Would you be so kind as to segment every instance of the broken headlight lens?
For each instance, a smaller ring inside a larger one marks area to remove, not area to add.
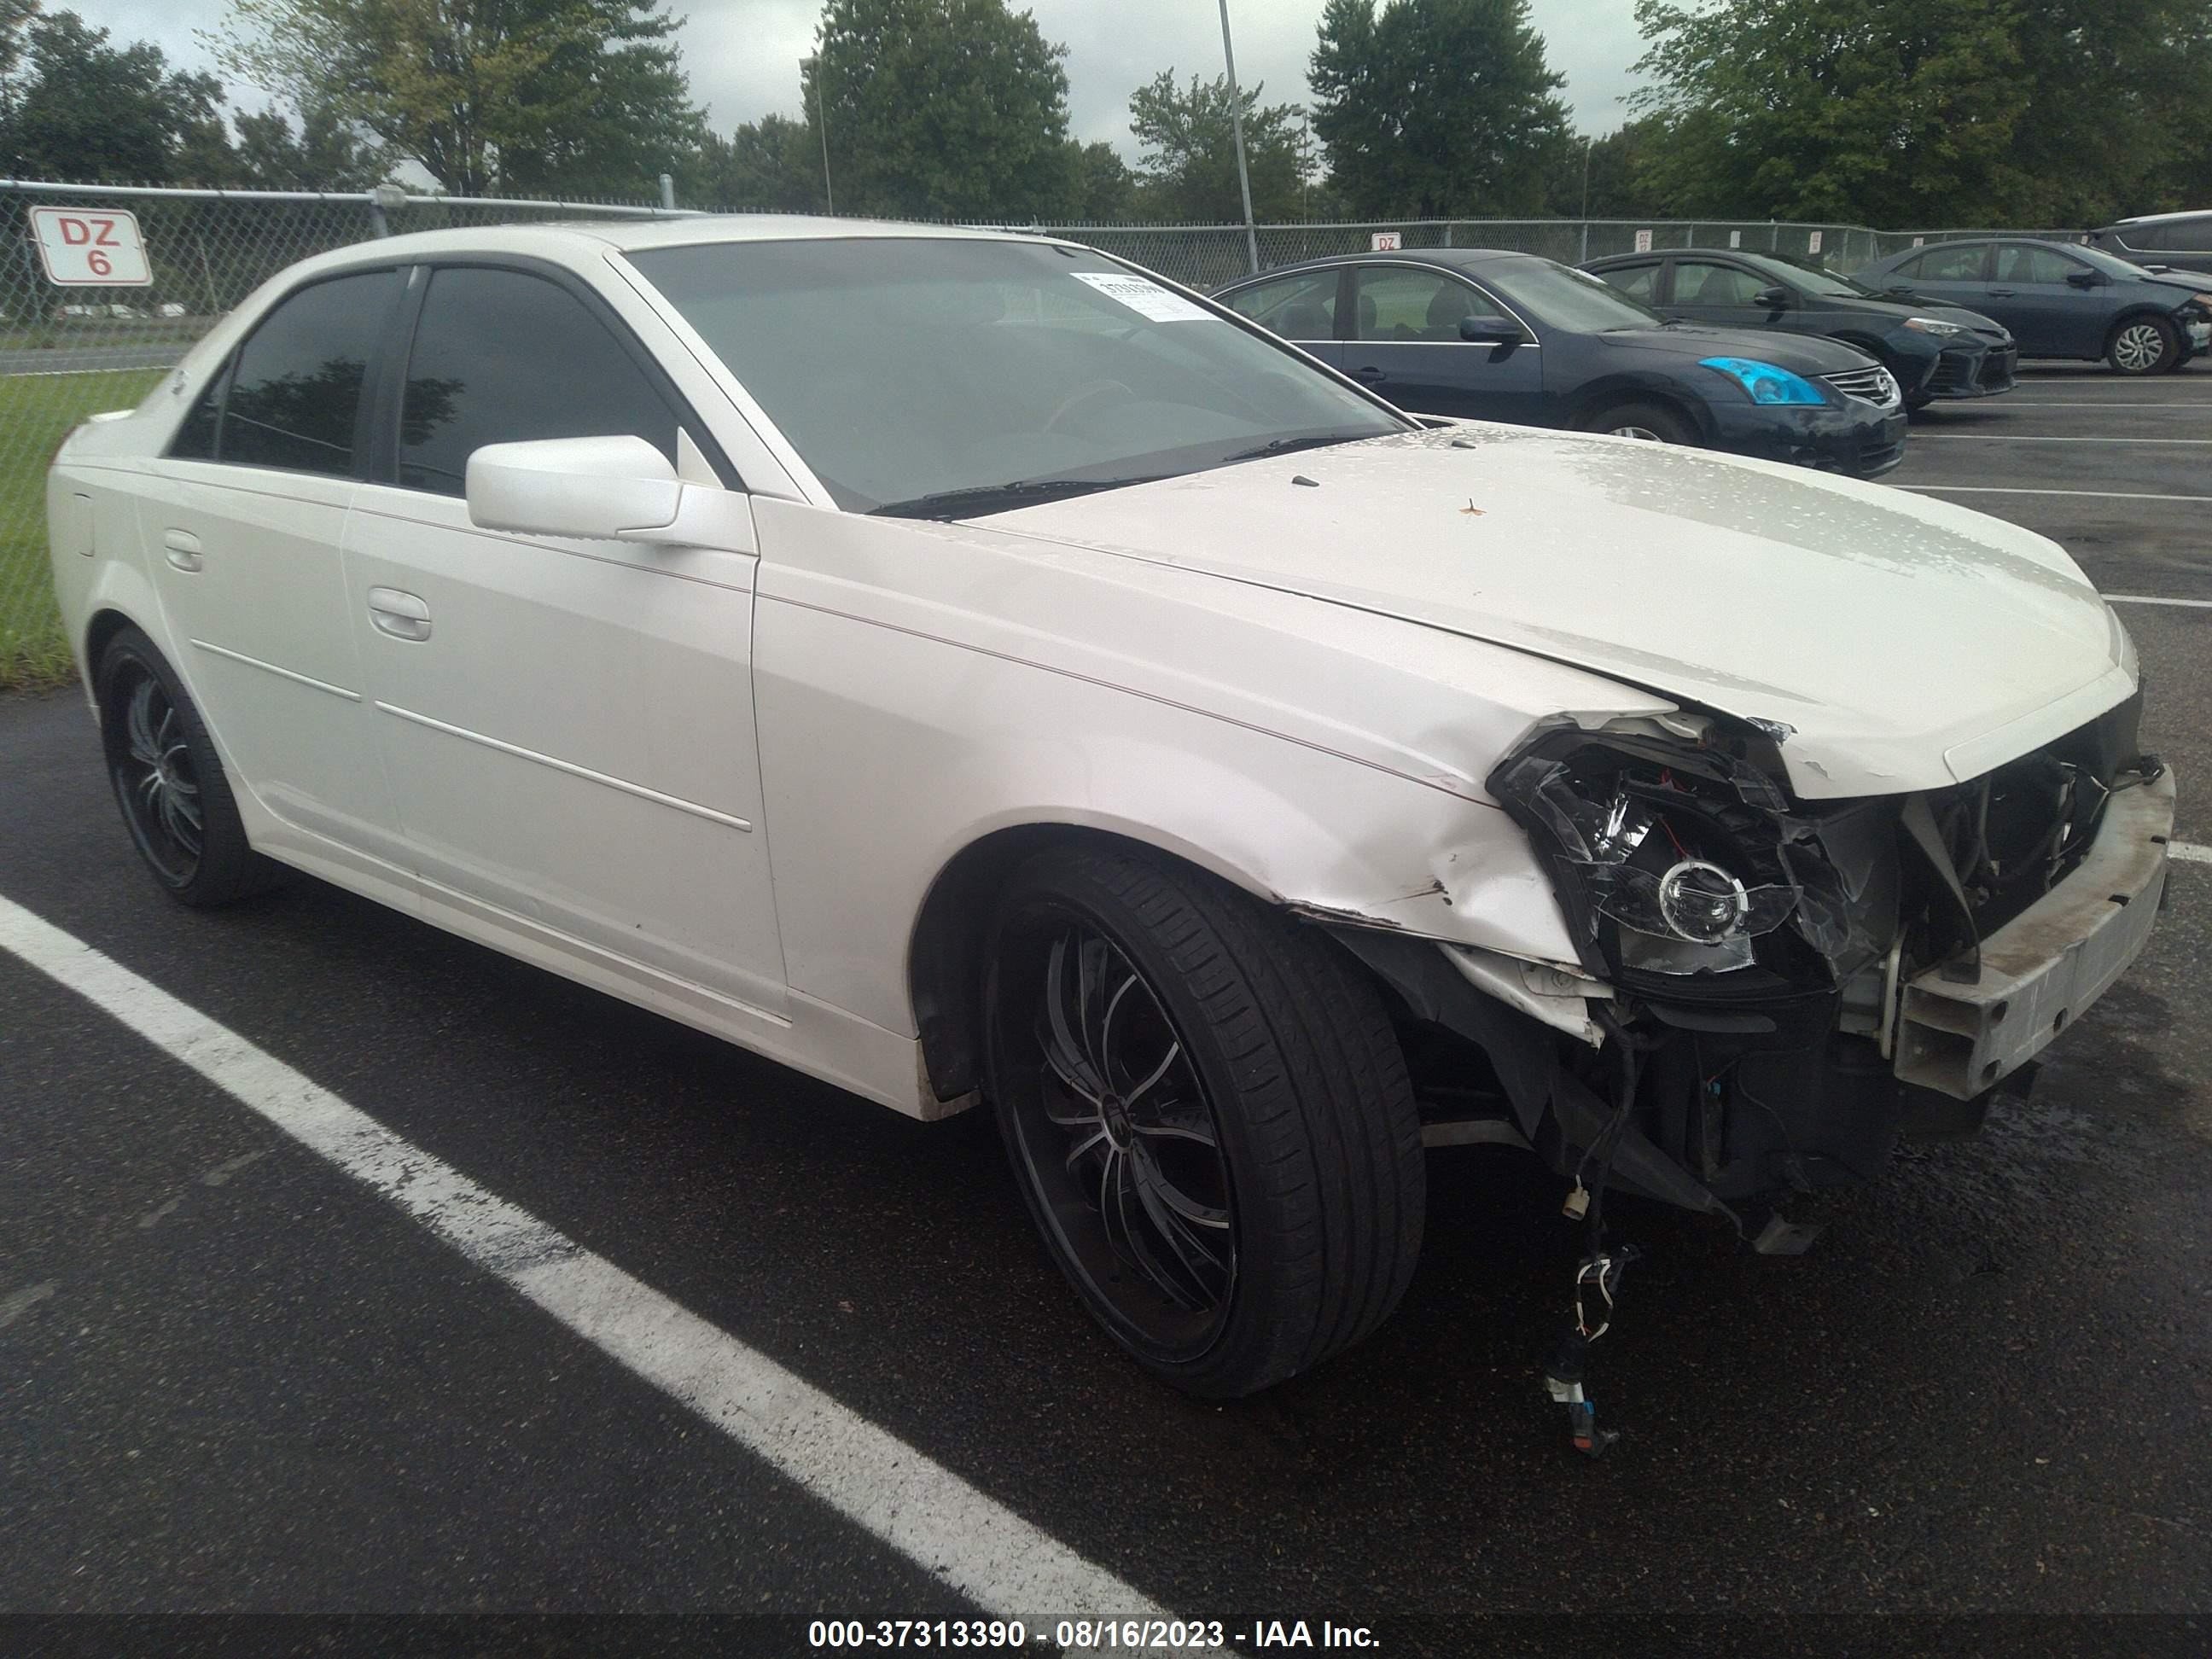
[[[1742,838],[1761,821],[1747,805],[1724,762],[1685,751],[1677,762],[1656,744],[1620,750],[1603,741],[1558,733],[1510,758],[1491,777],[1490,788],[1548,853],[1587,964],[1597,972],[1610,969],[1674,975],[1722,973],[1753,965],[1755,938],[1781,927],[1799,904],[1800,890],[1779,875],[1778,860],[1749,855]]]

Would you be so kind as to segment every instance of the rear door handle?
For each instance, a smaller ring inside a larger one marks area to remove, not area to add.
[[[1387,379],[1386,372],[1375,365],[1365,365],[1353,371],[1355,378],[1366,382],[1379,382]]]
[[[1993,289],[1990,290],[1990,297],[2015,297],[2015,290],[2006,289]]]
[[[430,616],[426,602],[418,596],[404,591],[374,586],[368,592],[368,602],[373,625],[392,637],[411,642],[425,641],[432,635]]]
[[[195,536],[181,529],[169,528],[164,532],[163,543],[167,560],[174,568],[183,572],[197,573],[204,568],[201,544]]]

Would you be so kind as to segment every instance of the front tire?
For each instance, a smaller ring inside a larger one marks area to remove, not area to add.
[[[2166,372],[2179,362],[2182,349],[2179,333],[2171,322],[2163,318],[2146,316],[2126,319],[2116,329],[2108,344],[2106,361],[2116,372],[2128,376],[2145,376]]]
[[[1320,939],[1207,876],[1154,854],[1106,845],[1072,845],[1038,854],[1014,875],[997,908],[984,994],[988,1088],[1017,1179],[1048,1249],[1094,1316],[1143,1366],[1182,1389],[1207,1398],[1243,1396],[1313,1367],[1372,1332],[1401,1297],[1419,1254],[1426,1194],[1419,1125],[1402,1054],[1380,996]]]
[[[95,670],[94,683],[107,770],[125,819],[143,860],[162,889],[182,903],[199,908],[223,904],[282,884],[289,872],[252,850],[217,754],[200,715],[173,670],[143,631],[126,626],[106,643]]]
[[[1655,403],[1623,403],[1597,412],[1584,422],[1584,430],[1674,445],[1695,446],[1699,442],[1698,434],[1686,418],[1669,408]]]

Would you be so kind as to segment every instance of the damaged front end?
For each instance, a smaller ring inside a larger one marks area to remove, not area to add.
[[[1486,785],[1541,855],[1580,956],[1580,974],[1534,969],[1557,982],[1503,996],[1500,959],[1459,947],[1340,934],[1397,988],[1418,1030],[1411,1052],[1433,1099],[1480,1098],[1450,1079],[1454,1039],[1480,1049],[1495,1079],[1491,1103],[1562,1176],[1608,1183],[1704,1212],[1875,1177],[1901,1137],[1966,1133],[1980,1123],[1990,1094],[2127,964],[2148,932],[2172,813],[2172,783],[2136,747],[2137,697],[2084,726],[1972,782],[1938,792],[1802,803],[1789,794],[1779,750],[1788,729],[1686,714],[1542,726],[1492,771]],[[2076,877],[2127,886],[2086,898]],[[2132,789],[2147,793],[2117,813],[2111,803]]]

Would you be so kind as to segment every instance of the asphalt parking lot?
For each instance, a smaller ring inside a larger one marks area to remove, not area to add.
[[[981,1116],[925,1127],[314,882],[213,915],[168,905],[137,870],[79,697],[0,698],[0,942],[51,923],[128,972],[83,969],[141,1028],[0,950],[0,1612],[719,1613],[795,1616],[777,1638],[804,1647],[805,1619],[1026,1617],[1117,1611],[1115,1594],[1243,1636],[1270,1619],[1367,1626],[1398,1650],[1454,1650],[1472,1614],[2212,1612],[2212,861],[2177,861],[2167,913],[2145,959],[2051,1052],[2029,1100],[2004,1099],[1978,1139],[1908,1150],[1884,1185],[1818,1206],[1826,1232],[1802,1258],[1762,1259],[1692,1218],[1635,1211],[1626,1224],[1650,1253],[1595,1361],[1593,1390],[1624,1441],[1601,1463],[1572,1459],[1536,1383],[1573,1249],[1553,1189],[1500,1148],[1433,1153],[1427,1252],[1406,1304],[1375,1340],[1314,1376],[1237,1406],[1194,1404],[1151,1382],[1097,1336],[1042,1254]],[[1924,490],[2054,535],[2122,605],[2149,678],[2146,739],[2177,768],[2187,842],[2212,838],[2212,363],[2149,381],[2034,365],[2013,395],[1919,416],[1893,487]],[[329,1096],[404,1141],[376,1152],[340,1117],[319,1153],[271,1122]],[[543,1224],[527,1251],[465,1218],[505,1205]],[[2131,1651],[2201,1650],[2202,1630],[2130,1624]],[[160,993],[281,1061],[243,1060]],[[562,1300],[582,1263],[616,1291],[589,1305]]]

